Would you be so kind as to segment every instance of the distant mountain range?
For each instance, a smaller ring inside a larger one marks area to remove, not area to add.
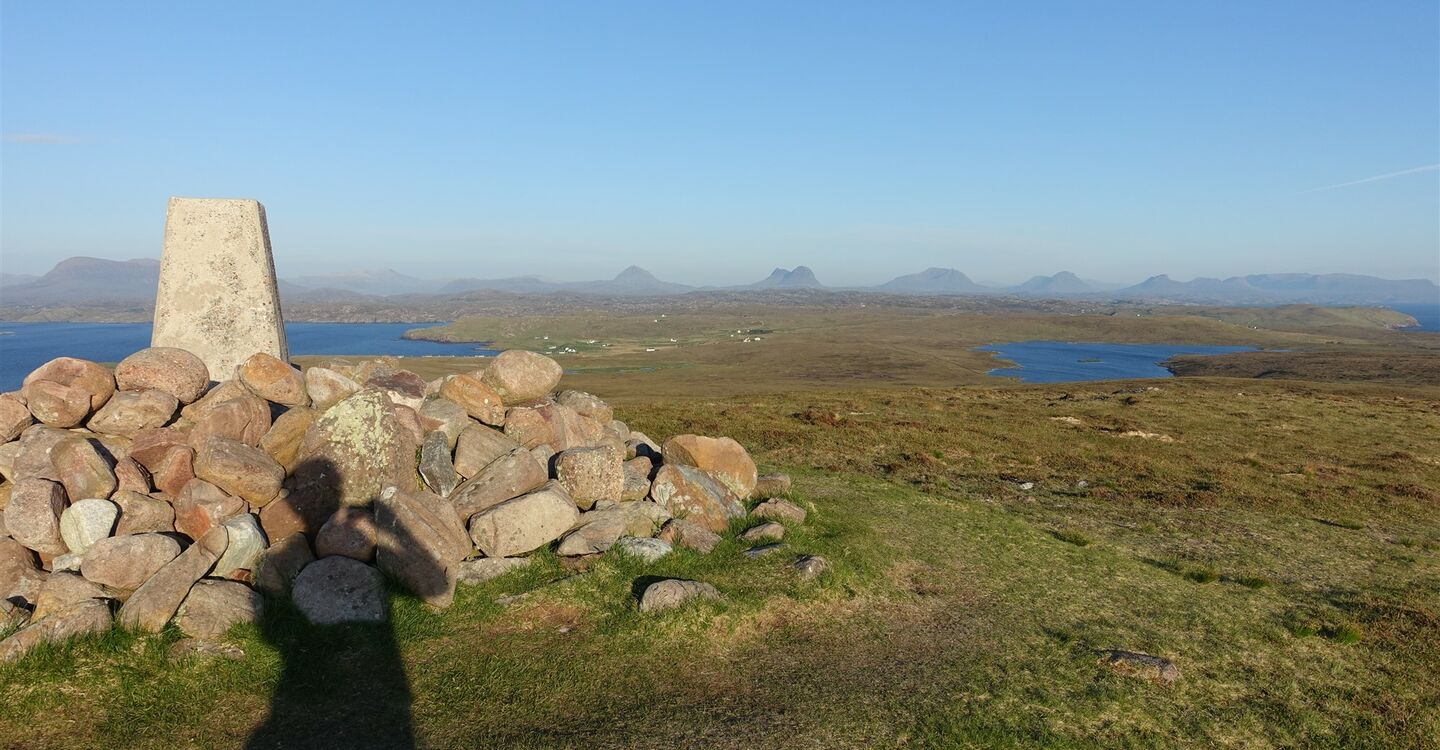
[[[1004,295],[1025,297],[1187,302],[1217,304],[1265,304],[1298,303],[1354,305],[1377,304],[1440,303],[1440,286],[1426,279],[1392,280],[1353,274],[1267,274],[1177,281],[1161,274],[1127,288],[1085,280],[1070,272],[1034,277],[1020,285],[1007,287],[981,285],[957,269],[935,268],[900,276],[873,287],[826,287],[808,267],[778,268],[756,283],[727,287],[699,287],[663,281],[638,266],[629,266],[611,279],[559,283],[536,276],[484,279],[425,280],[387,269],[295,277],[280,281],[281,298],[303,298],[307,301],[338,301],[413,295],[454,296],[479,291],[531,294],[561,293],[612,296],[665,296],[701,291],[837,290],[923,295]],[[119,261],[77,256],[63,261],[41,277],[13,274],[0,274],[0,304],[30,307],[97,305],[149,305],[154,299],[160,262],[151,258]]]

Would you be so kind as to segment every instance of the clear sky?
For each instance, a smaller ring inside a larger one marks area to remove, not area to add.
[[[810,265],[827,284],[873,283],[930,266],[956,267],[983,281],[1009,282],[1060,270],[1113,281],[1287,271],[1367,273],[1389,277],[1440,278],[1440,2],[1365,2],[804,2],[326,3],[4,2],[0,102],[0,268],[38,274],[66,256],[158,257],[167,196],[254,197],[265,203],[281,275],[387,267],[423,277],[540,274],[563,280],[605,277],[634,262],[669,280],[721,284],[759,280],[774,266]]]

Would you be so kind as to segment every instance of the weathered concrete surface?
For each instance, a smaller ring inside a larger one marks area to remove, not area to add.
[[[151,346],[180,348],[192,352],[204,361],[212,378],[223,381],[235,377],[236,366],[258,351],[283,359],[289,359],[264,208],[258,201],[246,199],[200,199],[171,197],[168,208]]]

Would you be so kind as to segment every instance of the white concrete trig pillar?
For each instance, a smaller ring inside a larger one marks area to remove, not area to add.
[[[212,380],[223,381],[235,377],[235,367],[255,352],[264,352],[285,360],[289,357],[264,207],[252,199],[205,199],[173,197],[169,199],[151,345],[185,349],[199,356],[207,364]]]

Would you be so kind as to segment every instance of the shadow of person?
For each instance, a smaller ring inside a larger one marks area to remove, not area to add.
[[[272,693],[268,718],[249,737],[246,748],[415,748],[412,710],[413,697],[393,625],[391,597],[386,596],[384,622],[312,625],[287,596],[270,596],[260,629],[263,639],[278,652],[281,673]],[[289,496],[275,502],[287,502],[303,523],[305,536],[312,545],[322,523],[340,506],[339,475],[334,465],[324,461],[310,461],[297,467],[287,485]],[[425,600],[441,594],[448,574],[452,592],[455,568],[413,551],[426,549],[410,528],[405,515],[385,514],[393,522],[380,532],[388,549],[405,550],[406,586],[387,578],[387,589],[391,594],[407,591]],[[438,503],[449,503],[435,496],[428,496]]]

